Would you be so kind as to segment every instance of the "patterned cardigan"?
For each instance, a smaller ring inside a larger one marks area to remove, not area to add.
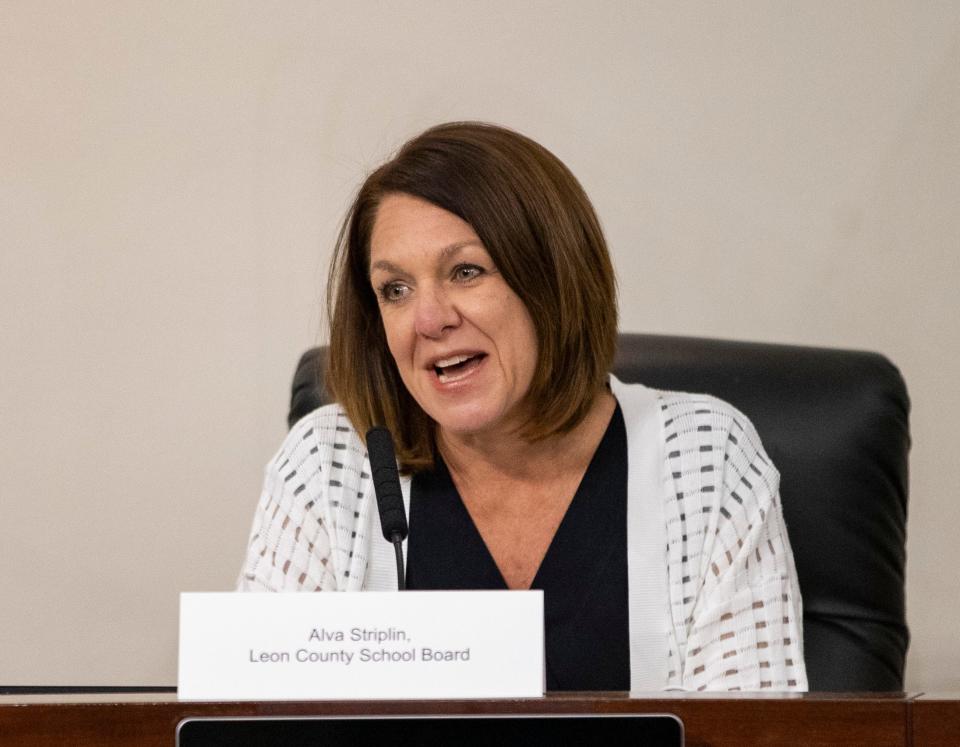
[[[628,442],[628,571],[632,690],[807,690],[803,653],[801,599],[779,499],[779,474],[763,450],[753,425],[732,406],[711,396],[657,391],[638,385],[626,385],[611,377],[610,385],[623,410]],[[240,591],[347,591],[396,588],[394,551],[382,538],[365,446],[338,405],[328,405],[308,414],[292,428],[278,453],[268,465],[238,585]],[[409,502],[410,479],[401,479],[405,498]]]

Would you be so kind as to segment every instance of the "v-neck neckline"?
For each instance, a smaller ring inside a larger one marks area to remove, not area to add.
[[[589,564],[588,545],[581,541],[584,527],[598,528],[597,522],[605,524],[603,515],[595,516],[588,497],[599,489],[606,491],[599,485],[616,465],[611,463],[622,459],[615,444],[622,443],[625,454],[625,427],[621,409],[618,402],[600,441],[552,538],[535,573],[529,589],[543,589],[546,581],[559,575],[561,571],[571,565]],[[483,536],[463,501],[446,464],[438,453],[434,469],[429,473],[420,473],[414,477],[415,494],[445,495],[449,502],[445,507],[459,531],[463,554],[482,564],[482,568],[476,568],[477,581],[484,581],[484,586],[470,588],[510,589]],[[416,532],[415,507],[411,506],[411,534]],[[559,560],[557,555],[568,556]]]
[[[627,550],[627,449],[625,420],[618,405],[578,488],[546,552],[530,588],[544,591],[544,611],[547,687],[551,690],[624,690],[630,688]],[[472,589],[507,590],[506,582],[456,490],[445,465],[438,461],[438,469],[414,475],[411,491],[407,565],[408,588],[442,590]]]

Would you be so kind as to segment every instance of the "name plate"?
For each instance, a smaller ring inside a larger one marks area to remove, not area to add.
[[[408,591],[400,592],[320,593],[181,593],[178,695],[183,700],[421,699],[541,697],[544,690],[544,620],[542,591]]]

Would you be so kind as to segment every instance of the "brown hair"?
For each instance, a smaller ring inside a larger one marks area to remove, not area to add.
[[[332,261],[327,290],[331,337],[326,382],[332,395],[342,406],[360,434],[374,425],[384,425],[394,434],[400,466],[407,473],[433,465],[435,442],[433,423],[405,388],[388,348],[377,301],[369,280],[370,239],[379,204],[387,194],[402,193],[421,198],[460,217],[474,229],[507,284],[523,302],[532,318],[539,346],[538,363],[524,404],[534,416],[519,433],[530,442],[571,430],[582,421],[605,382],[615,351],[617,328],[616,283],[606,243],[592,205],[575,177],[559,159],[534,141],[509,129],[484,123],[460,122],[437,125],[406,143],[393,158],[368,175],[345,219]]]

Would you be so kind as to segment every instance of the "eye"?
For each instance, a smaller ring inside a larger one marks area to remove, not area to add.
[[[405,299],[410,294],[410,288],[405,284],[400,282],[392,281],[382,284],[377,288],[378,294],[381,300],[386,303],[397,303]]]
[[[468,264],[460,264],[455,267],[452,274],[454,281],[461,282],[468,282],[477,278],[485,273],[484,269],[476,265]]]

